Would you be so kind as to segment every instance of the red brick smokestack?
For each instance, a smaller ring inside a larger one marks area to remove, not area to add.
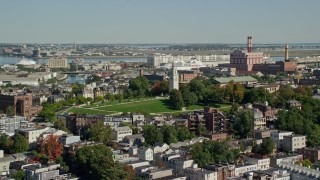
[[[248,36],[247,41],[247,49],[248,53],[251,53],[252,51],[252,37],[250,36]]]

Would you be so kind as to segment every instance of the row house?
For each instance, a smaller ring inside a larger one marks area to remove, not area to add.
[[[299,154],[292,154],[280,153],[274,156],[270,157],[270,166],[276,168],[274,167],[278,167],[279,164],[283,163],[287,163],[296,164],[294,163],[299,162],[303,160],[304,159],[303,155]]]
[[[291,134],[293,135],[285,136],[283,138],[283,150],[290,152],[294,152],[298,150],[306,147],[306,136],[302,135]]]
[[[66,118],[66,127],[74,134],[80,134],[86,130],[94,124],[98,122],[99,121],[104,122],[105,120],[105,116],[101,115],[67,115]]]
[[[294,133],[289,131],[288,131],[272,130],[274,131],[270,131],[270,138],[276,143],[278,148],[283,148],[283,140],[284,136],[290,136]]]
[[[269,103],[267,102],[263,103],[265,104],[253,104],[252,107],[255,108],[259,109],[263,114],[263,115],[266,119],[266,121],[275,121],[277,118],[278,113],[278,109],[274,108],[273,108],[267,104]]]
[[[308,159],[313,163],[318,162],[320,159],[320,150],[319,146],[318,148],[314,148],[306,147],[308,148],[303,148],[298,150],[298,153],[303,155],[303,159]]]
[[[132,135],[132,129],[131,131],[130,127],[126,126],[122,127],[114,127],[112,130],[112,140],[117,141],[115,142],[119,142],[122,141],[124,137]]]
[[[233,165],[226,165],[220,164],[217,164],[213,165],[208,165],[204,168],[206,169],[217,172],[217,180],[224,180],[230,177],[234,177],[235,175],[235,166]]]
[[[126,143],[127,144],[131,147],[132,146],[141,146],[145,141],[145,139],[142,134],[135,134],[131,135],[128,135],[123,138],[122,143]]]
[[[187,180],[217,180],[217,172],[208,170],[206,169],[198,168],[196,163],[195,165],[194,163],[193,167],[187,168],[184,170],[184,174],[187,178]]]
[[[263,114],[259,109],[255,108],[253,109],[254,121],[254,130],[262,130],[266,129],[266,119]]]
[[[247,157],[246,155],[245,160],[246,162],[250,164],[256,164],[257,166],[257,170],[268,170],[270,167],[270,158],[263,158]]]

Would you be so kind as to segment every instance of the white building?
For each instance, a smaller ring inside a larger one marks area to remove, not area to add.
[[[243,175],[243,174],[251,171],[255,171],[259,169],[258,168],[257,164],[242,164],[244,165],[239,165],[235,166],[235,176]]]
[[[289,131],[284,131],[274,130],[276,131],[271,131],[270,134],[270,138],[276,143],[278,148],[282,148],[283,146],[283,137],[286,136],[290,136],[294,133]]]
[[[149,56],[147,59],[147,64],[157,68],[158,67],[164,64],[171,63],[178,60],[182,61],[187,62],[193,59],[196,59],[203,62],[216,62],[217,65],[220,62],[225,62],[230,60],[230,55],[213,55],[215,54],[209,55],[199,55],[191,56],[179,55],[175,56],[171,54],[162,54],[156,53],[152,56]]]
[[[39,129],[33,128],[19,129],[18,132],[25,136],[27,139],[29,144],[31,143],[35,143],[37,142],[39,137],[46,131],[50,129],[49,127],[44,127],[46,128],[41,128]]]
[[[162,153],[169,149],[169,145],[165,143],[155,143],[152,148],[155,155],[157,153]]]
[[[248,157],[245,157],[245,161],[250,164],[256,164],[257,166],[257,170],[268,170],[270,167],[270,158],[261,159]]]
[[[254,130],[262,130],[266,129],[266,119],[263,115],[263,114],[259,109],[255,108],[253,108],[254,122]]]
[[[19,129],[20,127],[21,122],[26,122],[26,117],[18,116],[14,116],[12,117],[1,117],[0,120],[0,134],[7,134],[9,136],[13,136],[15,134],[15,130]]]
[[[122,127],[114,127],[112,131],[112,140],[114,140],[118,142],[122,141],[125,136],[133,135],[132,134],[132,129],[131,131],[130,127],[126,126]]]
[[[169,82],[169,92],[170,92],[174,89],[179,90],[179,75],[177,70],[173,64],[172,71]]]
[[[67,59],[65,58],[50,58],[48,61],[48,67],[51,68],[68,68],[68,66]]]
[[[279,167],[286,170],[290,173],[290,179],[293,180],[312,180],[320,178],[320,171],[315,169],[310,169],[306,167],[301,166],[290,163],[281,163],[280,162]]]
[[[138,149],[138,156],[140,160],[152,161],[153,159],[153,150],[150,148],[146,147],[142,147]]]
[[[179,158],[175,158],[171,159],[168,161],[169,167],[173,169],[174,173],[178,173],[180,175],[184,175],[184,170],[187,168],[191,168],[194,164],[194,160],[192,159],[183,158],[177,157]]]
[[[291,135],[289,136],[284,136],[283,139],[283,149],[290,152],[294,152],[298,149],[301,149],[306,147],[306,136],[302,135]]]
[[[217,172],[204,169],[200,168],[198,168],[196,164],[192,166],[194,167],[187,168],[184,170],[184,174],[187,178],[187,180],[216,180],[218,179]]]
[[[46,138],[51,135],[59,137],[63,135],[66,135],[67,133],[67,132],[53,128],[51,128],[47,130],[42,133],[42,137],[45,138]]]

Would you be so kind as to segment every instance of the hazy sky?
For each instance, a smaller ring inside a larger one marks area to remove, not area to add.
[[[253,35],[253,42],[264,43],[285,43],[308,42],[320,42],[320,0],[314,0],[3,0],[0,4],[0,43],[13,42],[52,43],[176,43],[246,43],[246,35]]]

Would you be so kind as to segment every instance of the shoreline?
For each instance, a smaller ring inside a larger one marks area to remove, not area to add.
[[[2,55],[0,55],[0,57],[8,57],[21,58],[36,59],[34,60],[42,59],[59,58],[76,59],[78,58],[83,59],[105,59],[120,58],[118,59],[123,58],[146,58],[149,56],[67,56],[51,57],[34,57],[18,56]]]

